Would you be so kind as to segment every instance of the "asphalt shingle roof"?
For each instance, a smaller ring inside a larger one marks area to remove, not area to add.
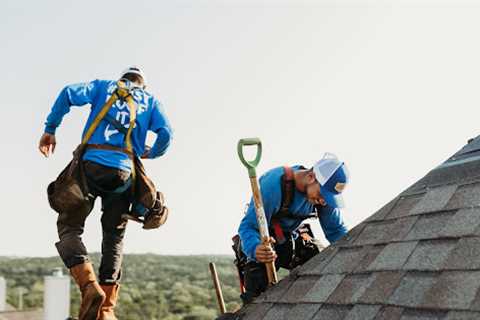
[[[276,319],[281,320],[382,320],[459,320],[480,319],[480,136],[469,142],[466,146],[363,222],[351,230],[348,235],[326,249],[304,265],[291,272],[289,276],[257,298],[253,303],[241,309],[235,317],[242,320]]]

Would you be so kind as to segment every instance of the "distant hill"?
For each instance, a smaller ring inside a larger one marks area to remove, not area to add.
[[[120,319],[128,320],[132,319],[203,320],[213,319],[217,314],[217,307],[213,287],[208,269],[208,263],[212,261],[216,263],[217,268],[222,284],[223,292],[228,310],[234,310],[240,306],[238,283],[233,257],[200,255],[196,256],[163,256],[151,254],[126,254],[124,258],[123,278],[118,309],[118,315]],[[7,278],[8,302],[14,306],[18,303],[17,293],[19,288],[24,288],[27,292],[24,296],[24,308],[38,308],[43,306],[43,277],[50,274],[53,268],[64,266],[58,257],[46,258],[28,258],[0,257],[0,276]],[[79,303],[79,291],[72,282],[72,300],[71,311],[74,316],[77,312]],[[99,266],[99,254],[91,254],[94,265]],[[69,271],[64,268],[64,274]]]

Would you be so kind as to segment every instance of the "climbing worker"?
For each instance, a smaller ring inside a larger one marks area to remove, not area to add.
[[[60,93],[47,117],[45,129],[39,143],[39,150],[46,158],[56,150],[56,130],[63,118],[70,110],[71,106],[91,105],[91,110],[82,135],[83,139],[81,146],[86,146],[80,160],[80,172],[85,177],[88,194],[83,195],[86,203],[76,209],[59,209],[74,201],[65,195],[69,188],[51,191],[62,192],[63,198],[56,201],[57,205],[51,207],[59,212],[57,223],[59,239],[56,246],[60,256],[80,289],[82,298],[79,314],[79,320],[117,320],[114,311],[119,292],[124,238],[127,220],[124,215],[129,212],[132,204],[132,190],[139,184],[132,182],[140,179],[142,174],[135,163],[141,159],[152,159],[162,156],[170,145],[172,134],[172,130],[161,103],[152,95],[145,90],[146,79],[142,70],[137,67],[130,67],[121,73],[119,81],[99,80],[66,86]],[[96,197],[102,198],[102,215],[101,220],[103,235],[98,282],[81,237],[84,231],[85,220],[91,211]],[[68,168],[74,168],[76,164],[73,160],[52,185],[52,189],[64,180]],[[151,148],[145,145],[147,130],[156,133],[156,140]],[[79,185],[78,181],[69,186]],[[80,179],[80,174],[73,180]]]
[[[314,237],[309,224],[301,223],[306,219],[317,217],[328,241],[332,244],[347,233],[347,229],[343,221],[339,208],[343,207],[342,193],[348,182],[349,176],[346,166],[335,155],[328,153],[310,169],[300,166],[274,168],[263,175],[260,179],[260,188],[271,237],[270,244],[263,244],[260,237],[253,198],[239,226],[238,235],[233,238],[237,267],[239,272],[243,303],[247,304],[267,288],[268,281],[266,272],[265,263],[274,262],[277,269],[281,267],[290,270],[307,261],[322,250],[321,244]]]

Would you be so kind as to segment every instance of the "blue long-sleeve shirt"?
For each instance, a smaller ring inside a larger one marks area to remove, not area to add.
[[[136,125],[132,132],[132,143],[135,156],[141,156],[145,150],[145,142],[148,131],[153,131],[157,136],[149,154],[149,158],[155,158],[164,154],[169,147],[172,137],[172,130],[162,105],[154,96],[141,89],[135,89],[133,97],[137,107]],[[53,134],[65,115],[69,112],[71,106],[91,105],[91,111],[84,129],[82,137],[86,132],[95,118],[117,87],[117,81],[109,80],[95,80],[88,83],[81,83],[66,86],[60,93],[53,106],[45,124],[45,132]],[[88,149],[84,156],[84,160],[89,160],[103,165],[128,171],[131,171],[131,161],[126,154],[117,151],[94,149]],[[89,144],[106,144],[123,148],[125,136],[104,118],[100,123],[90,139]],[[117,100],[107,113],[122,124],[126,129],[129,125],[130,115],[127,103]]]
[[[281,207],[282,195],[281,180],[284,173],[284,167],[279,167],[271,170],[264,174],[259,180],[265,213],[267,220],[270,226],[272,216],[276,215]],[[250,260],[256,260],[256,256],[255,252],[256,248],[261,242],[255,211],[254,203],[252,199],[245,215],[241,222],[238,230],[244,252]],[[319,217],[319,221],[327,240],[331,243],[335,242],[348,232],[338,208],[327,207],[322,207],[322,211],[318,213]],[[290,206],[290,212],[295,214],[308,216],[312,214],[315,210],[314,206],[308,202],[305,194],[295,189],[293,200]],[[285,232],[293,232],[301,225],[300,219],[282,218],[279,222]],[[292,170],[296,171],[300,169],[300,166],[294,166]]]

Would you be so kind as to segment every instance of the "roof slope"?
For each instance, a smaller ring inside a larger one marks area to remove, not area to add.
[[[245,320],[297,320],[382,320],[457,320],[480,319],[480,136],[471,141],[452,157],[394,199],[369,218],[354,228],[342,239],[326,249],[303,266],[291,272],[289,276],[263,294],[253,303],[238,312],[235,318]]]

